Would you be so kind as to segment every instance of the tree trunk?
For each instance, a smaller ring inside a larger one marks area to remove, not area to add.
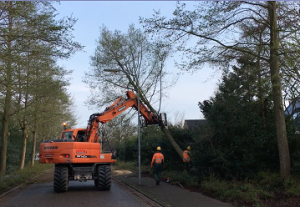
[[[172,136],[167,128],[163,125],[162,124],[161,129],[162,131],[165,135],[175,150],[181,158],[182,160],[183,156],[183,152],[179,145],[176,142]],[[156,111],[151,105],[144,97],[141,93],[140,95],[140,100],[149,108],[152,113],[157,114],[159,114]],[[159,121],[162,123],[162,120]]]
[[[24,169],[25,161],[26,152],[27,140],[28,136],[26,126],[25,124],[23,129],[22,127],[23,134],[22,147],[22,149],[20,159],[20,164],[19,169],[22,170]]]
[[[3,117],[2,118],[2,141],[1,150],[0,169],[0,174],[5,175],[6,171],[7,150],[8,138],[9,133],[8,129],[8,125],[9,113],[10,109],[11,97],[10,93],[7,91],[5,100]]]
[[[20,160],[20,170],[23,170],[24,168],[26,157],[27,140],[28,136],[27,127],[27,114],[29,90],[29,78],[30,74],[29,72],[29,68],[27,65],[26,70],[27,68],[26,75],[26,82],[22,84],[26,85],[24,93],[25,93],[24,98],[25,96],[24,105],[24,112],[23,117],[21,122],[20,120],[21,126],[21,128],[23,132],[23,138],[21,155]],[[21,88],[20,88],[20,92],[19,97],[20,97],[19,106],[21,109],[21,102],[22,92]],[[21,79],[21,75],[19,79],[20,83],[20,87],[22,85]]]
[[[182,150],[173,138],[168,129],[164,126],[162,126],[161,129],[169,141],[172,145],[173,147],[176,151],[182,160],[183,156],[183,152]]]
[[[11,49],[11,41],[12,37],[11,33],[12,27],[12,17],[10,16],[8,21],[9,21],[8,25],[7,50],[6,60],[5,62],[7,63],[6,68],[6,92],[5,97],[4,110],[2,120],[2,133],[1,137],[2,141],[1,149],[0,168],[0,174],[5,174],[6,172],[7,149],[7,147],[9,134],[8,127],[10,112],[11,108],[12,94],[12,70]],[[11,6],[12,2],[7,3]]]
[[[30,166],[34,166],[35,161],[36,147],[36,139],[37,141],[36,132],[36,127],[37,129],[36,124],[35,122],[34,128],[33,132],[32,130],[33,136],[32,150],[31,161]],[[36,118],[35,121],[36,123]]]
[[[272,1],[273,2],[268,2],[268,9],[270,24],[270,70],[272,86],[272,93],[274,105],[275,120],[279,154],[280,166],[280,174],[283,179],[287,179],[290,175],[290,160],[286,129],[284,110],[283,105],[281,85],[281,81],[280,77],[278,61],[278,44],[279,46],[278,35],[277,21],[276,10],[276,2]]]
[[[258,56],[256,64],[256,68],[258,79],[258,96],[260,101],[260,105],[261,115],[262,119],[263,127],[265,127],[265,109],[264,102],[262,82],[262,71],[260,62],[261,52],[261,46],[260,44],[257,48],[257,52]],[[265,28],[265,26],[261,31],[259,35],[259,43],[261,44],[263,42],[262,39],[262,33],[264,32]]]

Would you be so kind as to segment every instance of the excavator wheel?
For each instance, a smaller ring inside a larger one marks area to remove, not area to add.
[[[99,165],[98,168],[98,184],[97,186],[98,190],[110,190],[111,186],[111,170],[110,165]]]
[[[54,191],[57,192],[66,192],[68,189],[68,167],[64,166],[55,166],[54,177]]]

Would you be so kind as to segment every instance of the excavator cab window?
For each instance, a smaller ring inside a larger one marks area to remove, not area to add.
[[[84,142],[85,140],[86,132],[84,131],[78,131],[76,139],[76,141],[80,142]]]
[[[63,140],[72,140],[72,136],[73,132],[63,132],[62,137]]]

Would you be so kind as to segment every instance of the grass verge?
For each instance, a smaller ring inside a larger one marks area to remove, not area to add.
[[[49,169],[53,167],[53,165],[45,164],[41,164],[38,162],[37,161],[33,167],[29,166],[27,166],[21,171],[19,170],[9,174],[5,175],[4,176],[0,175],[0,194],[17,186],[21,184],[30,182],[32,178]]]
[[[162,179],[170,178],[170,184],[178,185],[178,183],[182,184],[185,188],[189,188],[194,191],[200,192],[211,197],[221,200],[225,202],[231,203],[235,206],[239,206],[248,207],[252,206],[261,207],[300,207],[300,176],[294,175],[290,177],[290,179],[284,181],[280,177],[279,173],[263,172],[258,173],[256,177],[252,179],[248,179],[241,181],[234,180],[228,181],[219,179],[213,175],[199,179],[195,173],[188,174],[187,172],[167,171],[168,170],[162,172]],[[116,164],[116,169],[125,169],[133,171],[137,171],[137,167],[136,162],[126,162],[118,161]],[[141,166],[142,172],[144,174],[153,174],[149,167]]]
[[[300,176],[292,176],[287,180],[281,180],[279,173],[264,172],[260,172],[256,177],[252,179],[248,179],[241,181],[234,180],[228,181],[223,180],[219,179],[212,175],[203,179],[201,183],[199,183],[198,187],[198,191],[204,194],[217,199],[234,204],[236,206],[241,206],[274,207],[298,207],[300,202]],[[191,187],[190,181],[185,183]],[[187,178],[188,180],[193,178]]]
[[[134,171],[138,169],[137,168],[136,162],[128,162],[120,161],[118,160],[117,162],[112,164],[115,170],[116,169],[118,170],[121,169]]]

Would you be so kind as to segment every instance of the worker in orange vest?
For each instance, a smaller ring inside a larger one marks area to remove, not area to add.
[[[158,152],[154,153],[151,164],[151,167],[152,169],[154,165],[154,169],[153,172],[156,183],[156,185],[159,185],[160,179],[162,168],[166,168],[165,167],[164,155],[161,152],[161,147],[159,146],[157,147],[157,151]]]
[[[188,145],[187,150],[186,149],[183,153],[183,162],[185,166],[185,168],[187,171],[188,172],[190,171],[191,167],[191,157],[190,153],[191,147],[189,146]]]

